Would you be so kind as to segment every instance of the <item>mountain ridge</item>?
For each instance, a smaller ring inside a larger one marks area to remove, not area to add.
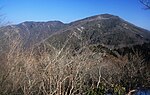
[[[102,45],[104,41],[104,43],[112,43],[108,41],[110,41],[115,40],[113,41],[116,45],[120,43],[120,46],[122,42],[115,43],[115,41],[121,41],[126,40],[123,42],[127,44],[125,45],[129,45],[133,43],[129,41],[134,41],[134,44],[141,44],[146,42],[146,43],[150,41],[149,36],[150,36],[150,32],[147,31],[149,30],[145,30],[127,22],[123,20],[117,16],[110,15],[106,14],[105,14],[101,16],[111,17],[108,19],[100,19],[101,15],[97,15],[97,16],[90,17],[73,22],[70,23],[70,28],[65,30],[68,31],[70,34],[72,31],[76,34],[73,34],[79,37],[77,38],[81,38],[82,35],[86,37],[82,37],[83,39],[91,41],[92,44],[101,43]],[[63,36],[63,32],[61,32],[58,34],[56,32],[56,36],[57,35],[62,34],[62,38],[65,34],[65,32]],[[54,40],[52,39],[50,38],[50,40]],[[107,41],[109,39],[111,40]],[[85,33],[87,34],[82,34]],[[119,37],[122,36],[121,38]],[[114,39],[115,38],[116,36],[116,39]],[[62,40],[57,40],[60,41]],[[56,43],[58,42],[53,42]],[[107,35],[105,36],[103,35]],[[108,35],[108,38],[107,36]],[[123,38],[125,39],[122,39]],[[132,40],[129,40],[130,39]],[[95,41],[96,40],[98,41]]]
[[[55,36],[57,36],[58,42],[56,41],[55,41],[51,43],[60,44],[59,42],[63,41],[65,41],[65,38],[63,37],[68,37],[69,35],[70,34],[75,33],[72,35],[76,36],[77,39],[75,40],[81,41],[88,42],[88,44],[101,44],[113,49],[114,48],[119,48],[115,45],[121,45],[119,47],[124,47],[128,45],[129,46],[133,44],[136,45],[150,42],[150,37],[149,39],[150,33],[150,31],[146,30],[128,22],[124,20],[118,16],[113,15],[109,14],[100,14],[102,15],[97,15],[89,17],[68,23],[64,23],[60,21],[54,21],[40,22],[28,21],[15,25],[11,25],[4,27],[1,28],[1,34],[5,35],[6,36],[10,34],[11,35],[13,34],[21,36],[21,37],[24,41],[24,44],[39,44],[44,41],[50,42],[47,40],[55,40]],[[113,45],[115,46],[111,46],[109,45]],[[61,38],[59,36],[60,34]]]

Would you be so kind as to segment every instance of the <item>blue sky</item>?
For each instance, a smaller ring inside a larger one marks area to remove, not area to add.
[[[1,14],[5,14],[6,20],[12,22],[12,24],[17,24],[26,21],[42,21],[59,20],[65,23],[67,23],[83,18],[95,15],[107,13],[119,16],[127,21],[128,21],[136,25],[144,28],[150,30],[150,10],[146,10],[142,9],[145,7],[138,1],[140,0],[0,0],[0,6],[2,6],[2,8],[0,11]]]

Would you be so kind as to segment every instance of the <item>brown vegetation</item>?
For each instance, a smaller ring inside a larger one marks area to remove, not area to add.
[[[137,53],[137,55],[131,55],[129,59],[127,56],[118,58],[111,56],[113,55],[108,55],[104,53],[91,51],[87,46],[83,47],[82,50],[83,52],[76,51],[74,55],[70,52],[69,47],[67,48],[65,47],[66,43],[60,50],[56,49],[51,51],[51,54],[50,51],[46,46],[48,46],[42,42],[41,47],[33,47],[27,51],[22,48],[21,39],[17,38],[10,41],[10,48],[5,57],[3,55],[4,60],[0,62],[0,94],[3,95],[77,95],[75,94],[82,95],[99,95],[104,95],[104,93],[109,92],[117,93],[119,95],[123,95],[128,90],[136,88],[138,83],[141,83],[140,86],[149,86],[149,79],[150,73],[148,69],[148,64],[146,65],[143,58]],[[48,45],[52,47],[54,46]]]

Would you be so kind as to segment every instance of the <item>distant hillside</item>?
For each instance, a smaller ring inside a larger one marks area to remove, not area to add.
[[[29,47],[33,46],[33,45],[38,43],[42,40],[48,37],[52,34],[57,32],[63,28],[67,26],[63,23],[59,21],[50,21],[48,22],[24,22],[17,25],[10,25],[5,27],[1,27],[0,30],[0,37],[1,41],[0,45],[2,45],[2,47],[7,46],[8,42],[7,43],[8,39],[10,40],[19,39],[23,42],[22,43],[23,47]]]
[[[36,45],[37,46],[44,42],[47,44],[48,43],[57,49],[61,49],[67,40],[67,44],[73,49],[78,49],[86,45],[86,46],[93,45],[100,45],[109,49],[117,49],[125,47],[131,47],[135,45],[141,45],[145,43],[149,43],[150,41],[150,31],[143,29],[132,24],[120,18],[120,17],[108,14],[101,14],[103,15],[98,15],[86,18],[67,24],[65,24],[59,21],[38,22],[24,22],[17,25],[12,25],[0,28],[0,35],[1,41],[0,46],[1,44],[4,49],[4,46],[7,46],[5,41],[8,41],[2,38],[8,38],[13,39],[17,37],[23,41],[23,46],[27,47],[30,46]]]
[[[130,48],[135,45],[141,45],[145,43],[149,43],[150,41],[150,31],[143,29],[132,24],[124,20],[117,16],[115,16],[108,14],[101,14],[103,15],[99,15],[90,17],[84,19],[69,23],[68,26],[70,27],[66,27],[65,30],[61,31],[61,32],[54,35],[48,38],[47,37],[46,43],[48,43],[55,47],[57,49],[61,49],[66,42],[68,42],[67,43],[66,47],[70,47],[75,50],[78,50],[84,46],[98,45],[99,45],[108,49],[109,50],[118,49],[126,47],[130,47]]]

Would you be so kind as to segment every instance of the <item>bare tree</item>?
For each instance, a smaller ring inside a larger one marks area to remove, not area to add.
[[[144,9],[150,9],[150,0],[140,0],[140,1],[146,8]]]

